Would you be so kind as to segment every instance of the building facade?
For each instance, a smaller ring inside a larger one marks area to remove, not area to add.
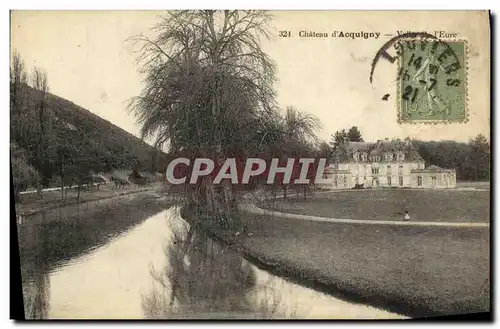
[[[405,188],[456,188],[456,174],[454,169],[443,169],[436,166],[425,167],[425,162],[416,150],[409,140],[385,140],[374,143],[356,142],[345,142],[338,146],[333,154],[332,161],[325,169],[323,178],[327,180],[323,187],[338,189],[342,189],[358,187],[363,188],[394,187]]]

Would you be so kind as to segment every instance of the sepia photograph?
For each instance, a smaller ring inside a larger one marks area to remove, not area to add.
[[[11,273],[11,295],[19,291],[22,309],[19,320],[179,320],[260,319],[395,320],[472,318],[491,320],[491,103],[490,11],[178,10],[10,10],[10,106],[11,254],[18,266]]]

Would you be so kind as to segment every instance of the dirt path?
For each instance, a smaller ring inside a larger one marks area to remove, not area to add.
[[[140,188],[134,188],[123,190],[108,190],[84,191],[79,199],[74,196],[61,200],[59,197],[58,192],[51,193],[55,195],[46,196],[41,200],[28,200],[20,202],[16,202],[16,216],[18,217],[29,216],[37,213],[43,211],[51,210],[55,209],[94,201],[111,199],[117,197],[146,192],[153,192],[155,187],[144,187]]]
[[[376,220],[361,220],[353,219],[331,218],[307,215],[288,213],[262,209],[253,204],[242,205],[241,209],[250,213],[262,215],[278,216],[278,217],[298,219],[312,221],[338,223],[343,223],[375,225],[387,225],[410,226],[429,226],[452,227],[489,227],[490,223],[471,223],[441,222],[421,221],[417,222],[407,221],[398,221]]]

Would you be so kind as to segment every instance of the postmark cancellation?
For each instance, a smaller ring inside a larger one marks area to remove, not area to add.
[[[396,45],[398,57],[397,95],[396,99],[398,111],[398,122],[414,124],[420,123],[431,124],[464,123],[468,121],[467,69],[468,49],[467,39],[438,39],[406,38],[398,41]]]

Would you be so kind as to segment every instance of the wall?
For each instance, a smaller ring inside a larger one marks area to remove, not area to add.
[[[344,189],[349,189],[353,187],[351,173],[350,173],[346,171],[345,172],[341,172],[325,173],[324,178],[326,182],[321,184],[318,184],[318,186],[323,188]]]
[[[332,188],[342,189],[343,188],[351,188],[358,184],[364,184],[364,187],[400,187],[423,188],[451,188],[456,187],[456,174],[450,171],[442,172],[432,172],[412,173],[411,170],[420,170],[425,168],[425,162],[386,162],[374,163],[353,162],[347,163],[333,164],[329,167],[350,172],[348,176],[348,184],[344,185],[343,177],[347,174],[343,173],[330,174]],[[422,176],[422,186],[418,186],[417,176]],[[373,174],[371,170],[378,167],[378,174]],[[432,176],[436,177],[435,185],[433,187]],[[339,178],[336,186],[334,176]],[[391,183],[389,186],[388,177],[391,176]],[[400,177],[404,178],[401,186],[400,182]],[[374,185],[374,181],[379,183]]]
[[[412,162],[394,162],[388,163],[384,162],[376,163],[360,163],[353,162],[351,163],[345,163],[339,164],[338,168],[342,170],[349,170],[351,173],[351,185],[359,184],[363,184],[367,187],[377,187],[373,185],[375,177],[375,182],[378,181],[378,186],[389,187],[387,176],[391,176],[391,186],[400,187],[411,187],[411,169],[418,169],[426,164],[422,163]],[[403,184],[399,185],[399,177],[403,176]],[[378,169],[378,174],[373,174],[371,169]]]
[[[452,172],[423,172],[419,173],[412,173],[412,181],[411,188],[452,188],[456,187],[456,174]],[[420,187],[418,184],[418,176],[422,177],[422,184]],[[434,186],[432,181],[432,177],[436,177],[436,180]]]

